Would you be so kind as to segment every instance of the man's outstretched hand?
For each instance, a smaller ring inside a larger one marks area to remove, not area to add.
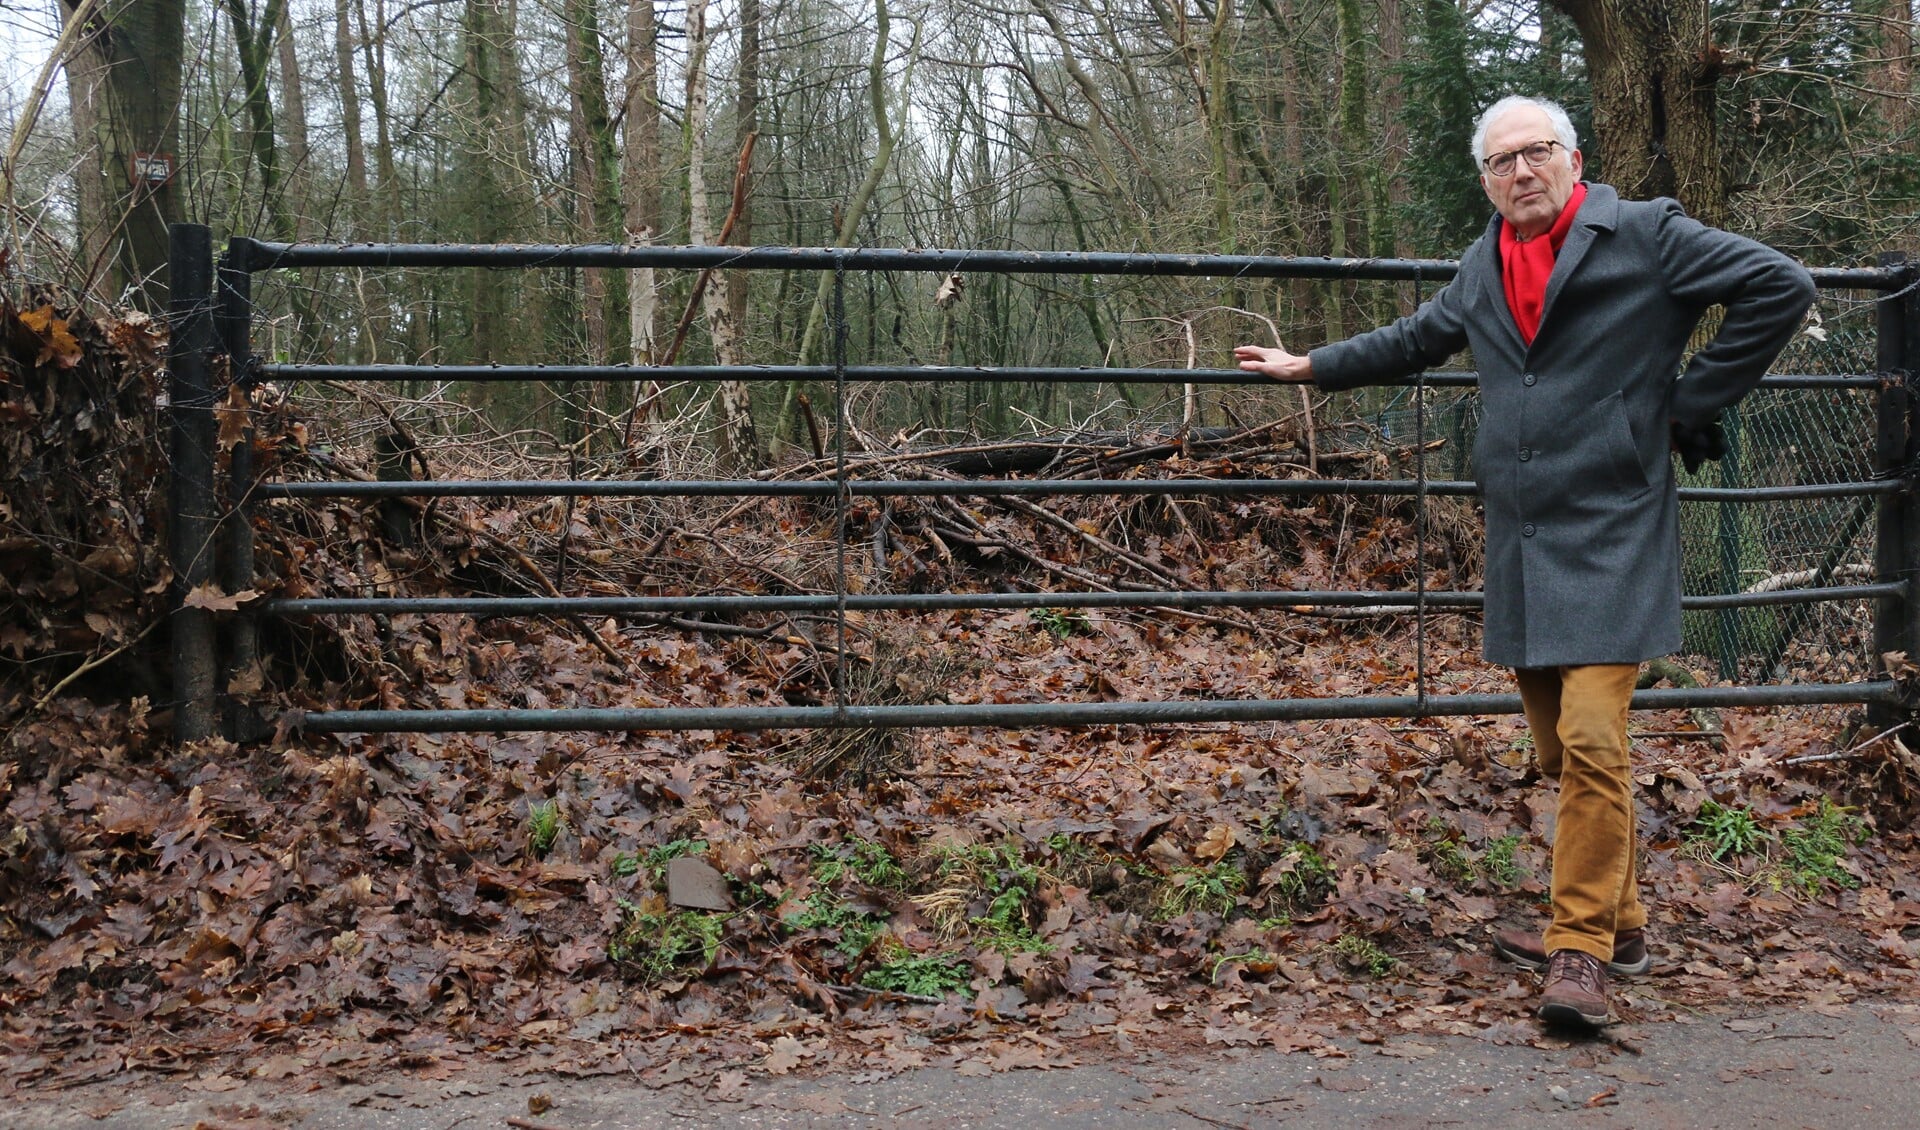
[[[1721,459],[1728,451],[1720,420],[1715,416],[1699,426],[1689,426],[1676,420],[1671,423],[1672,447],[1680,456],[1687,472],[1694,475],[1706,461]]]
[[[1284,348],[1243,345],[1235,348],[1234,355],[1240,369],[1260,373],[1276,381],[1295,383],[1308,382],[1313,380],[1310,359],[1306,356],[1290,354]]]

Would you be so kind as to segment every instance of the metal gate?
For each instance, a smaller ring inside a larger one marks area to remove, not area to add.
[[[490,615],[831,612],[844,646],[850,610],[1407,606],[1418,619],[1414,695],[1386,697],[870,706],[848,700],[842,646],[833,705],[717,708],[339,710],[308,712],[293,722],[313,732],[574,731],[971,726],[1040,727],[1091,724],[1259,721],[1519,713],[1518,694],[1429,695],[1423,630],[1427,611],[1479,607],[1480,592],[1428,590],[1423,559],[1415,591],[1161,591],[855,595],[846,585],[846,515],[854,497],[1068,495],[1308,496],[1346,493],[1412,496],[1421,517],[1427,496],[1476,494],[1473,482],[1429,478],[1424,459],[1426,389],[1473,386],[1472,373],[1434,372],[1414,378],[1416,476],[1402,480],[983,480],[958,482],[854,479],[847,474],[846,391],[853,382],[989,381],[1265,385],[1265,378],[1232,370],[849,365],[844,300],[849,273],[891,271],[1402,281],[1420,287],[1452,278],[1455,261],[894,249],[368,244],[334,246],[233,239],[216,267],[208,228],[177,224],[172,230],[172,342],[170,356],[171,550],[179,593],[210,583],[232,594],[255,583],[250,507],[262,498],[808,496],[834,501],[840,558],[832,594],[799,596],[328,598],[266,600],[229,614],[176,603],[172,624],[176,738],[193,741],[216,733],[229,674],[253,669],[258,660],[258,618],[444,612]],[[570,380],[631,383],[644,380],[831,381],[836,390],[835,477],[824,482],[602,480],[278,483],[256,481],[248,442],[234,444],[226,482],[216,482],[216,408],[231,388],[273,380],[395,381],[425,378],[440,381]],[[317,267],[640,268],[830,271],[833,359],[823,366],[364,366],[269,363],[251,352],[252,278],[259,271]],[[1889,254],[1877,268],[1815,269],[1819,287],[1875,293],[1877,350],[1875,373],[1769,375],[1761,390],[1819,389],[1872,398],[1875,433],[1871,478],[1860,481],[1760,487],[1682,487],[1681,502],[1732,507],[1787,500],[1858,498],[1874,517],[1874,576],[1867,583],[1834,585],[1832,564],[1801,586],[1766,592],[1724,592],[1683,598],[1687,610],[1872,600],[1875,653],[1909,651],[1920,630],[1913,582],[1920,565],[1920,513],[1915,503],[1915,412],[1907,372],[1920,336],[1913,267]],[[1632,699],[1635,709],[1861,703],[1883,724],[1905,704],[1899,682],[1883,677],[1861,682],[1641,690]]]

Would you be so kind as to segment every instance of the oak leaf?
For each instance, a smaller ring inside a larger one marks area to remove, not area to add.
[[[182,606],[213,611],[235,611],[243,603],[257,598],[261,595],[257,590],[247,589],[231,594],[224,593],[211,582],[195,586],[182,598]]]
[[[41,338],[41,347],[35,363],[41,365],[52,359],[59,367],[70,369],[78,364],[82,356],[81,345],[71,334],[68,321],[55,315],[51,305],[44,305],[39,308],[19,315],[19,321]]]

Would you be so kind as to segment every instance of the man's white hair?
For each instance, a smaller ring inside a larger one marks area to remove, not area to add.
[[[1508,112],[1523,107],[1537,108],[1547,116],[1558,141],[1570,152],[1578,148],[1576,133],[1566,110],[1558,103],[1542,98],[1515,95],[1502,98],[1491,105],[1478,118],[1471,140],[1472,154],[1476,168],[1480,168],[1487,155],[1485,151],[1486,137],[1492,124]]]

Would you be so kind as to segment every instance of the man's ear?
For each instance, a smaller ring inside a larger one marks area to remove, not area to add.
[[[1579,149],[1574,149],[1570,155],[1571,165],[1576,181],[1580,179],[1583,173],[1583,155]]]

